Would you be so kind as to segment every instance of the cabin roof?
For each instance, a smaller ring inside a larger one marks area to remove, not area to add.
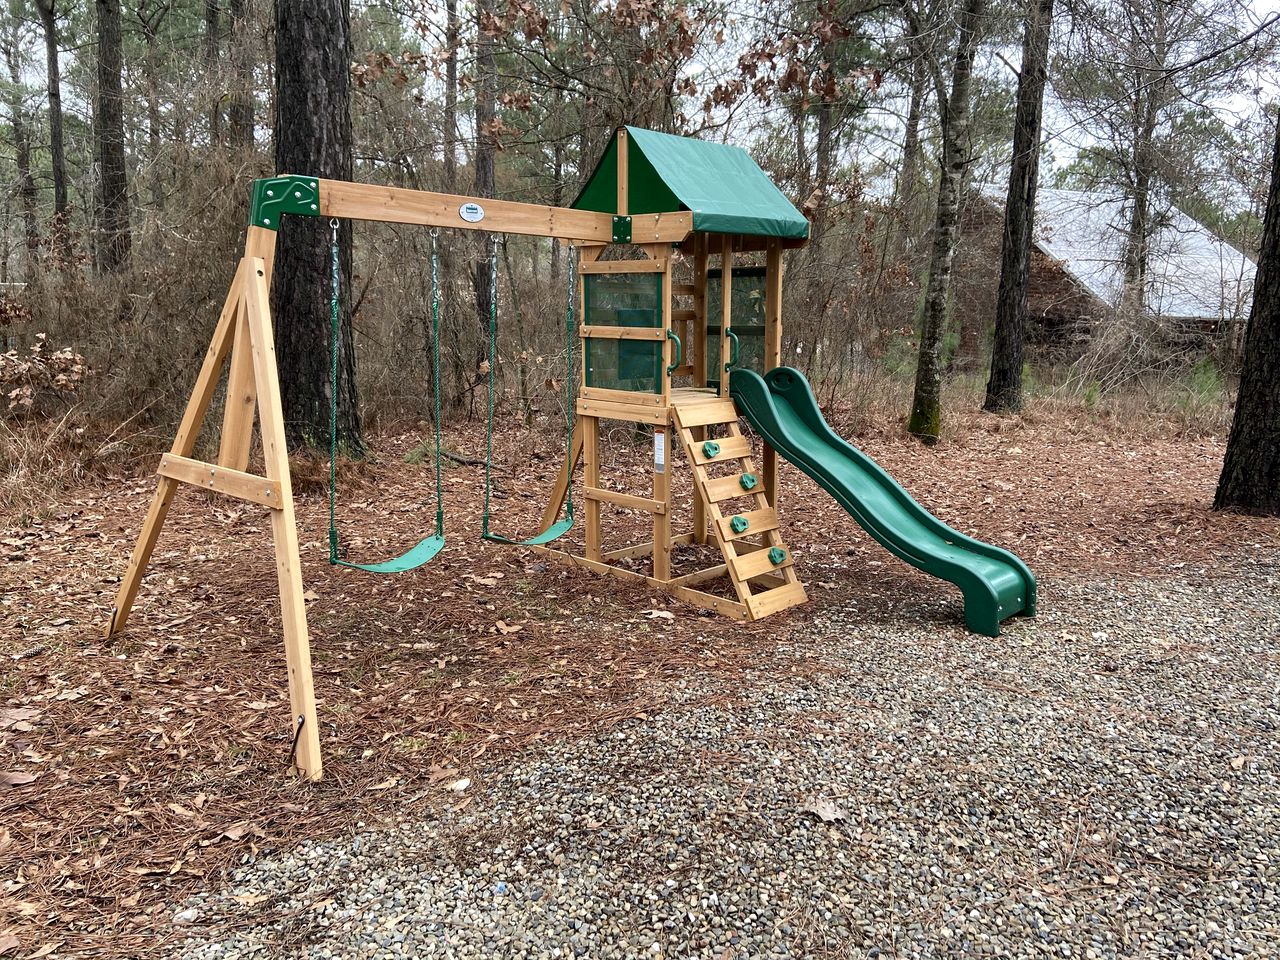
[[[1154,314],[1171,318],[1228,320],[1248,315],[1256,266],[1253,260],[1173,205],[1161,215],[1149,246],[1146,306]],[[1037,194],[1033,242],[1099,300],[1115,308],[1124,290],[1125,200],[1101,192],[1040,188]],[[981,196],[1003,209],[1006,189],[988,184],[980,188]]]
[[[628,214],[692,211],[694,231],[805,240],[808,236],[808,222],[744,149],[735,146],[679,136],[628,126],[627,182],[628,186]],[[618,137],[616,133],[572,207],[578,209],[617,214]]]

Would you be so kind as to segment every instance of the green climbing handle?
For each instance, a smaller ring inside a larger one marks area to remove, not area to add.
[[[725,371],[728,372],[738,364],[740,352],[740,343],[739,339],[731,329],[726,329],[725,334],[729,341],[730,348],[728,361],[725,365]]]
[[[683,352],[681,338],[669,327],[666,331],[667,338],[675,343],[675,358],[671,364],[667,366],[666,372],[669,377],[682,365],[682,358]]]

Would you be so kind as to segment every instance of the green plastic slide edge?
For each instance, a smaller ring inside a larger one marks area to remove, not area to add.
[[[299,175],[254,179],[251,194],[250,225],[276,230],[283,214],[319,216],[319,195],[317,178]]]

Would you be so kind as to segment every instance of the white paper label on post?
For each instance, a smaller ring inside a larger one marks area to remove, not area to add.
[[[471,223],[477,223],[483,220],[486,213],[480,204],[473,202],[468,202],[461,205],[459,209],[459,216],[465,221]]]
[[[654,472],[659,473],[665,473],[666,465],[666,431],[662,429],[655,429],[654,434]]]

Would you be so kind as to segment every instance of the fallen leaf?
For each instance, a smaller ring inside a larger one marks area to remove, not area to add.
[[[246,906],[253,906],[263,902],[269,899],[269,895],[263,894],[244,894],[231,897],[236,902]]]
[[[303,599],[307,602],[311,602],[319,600],[320,598],[319,594],[313,590],[309,589],[304,592]]]
[[[38,775],[17,771],[0,771],[0,787],[16,787],[25,785],[30,783],[36,779]]]
[[[805,801],[799,808],[800,812],[815,814],[822,822],[830,822],[847,819],[848,815],[847,811],[832,800],[818,797],[812,797]]]
[[[1231,758],[1230,765],[1233,770],[1241,770],[1244,766],[1246,761],[1246,757],[1242,755]]]
[[[651,619],[656,619],[675,620],[675,615],[671,611],[652,609],[644,611],[645,616]]]
[[[16,934],[10,931],[0,932],[0,956],[20,948],[20,942]]]
[[[453,792],[458,793],[465,792],[471,784],[470,778],[462,778],[449,784],[446,788]]]

